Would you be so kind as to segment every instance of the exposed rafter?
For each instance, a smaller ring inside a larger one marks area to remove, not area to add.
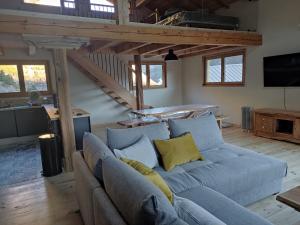
[[[229,8],[229,4],[228,4],[223,0],[214,0],[222,7]]]
[[[168,49],[174,47],[172,46],[177,46],[174,44],[151,44],[147,45],[141,48],[137,49],[137,53],[140,55],[142,55],[151,54],[160,50]]]
[[[148,45],[148,43],[132,42],[125,42],[127,43],[122,43],[114,47],[113,48],[114,52],[118,54],[125,54],[142,47]]]
[[[89,50],[92,52],[95,52],[105,50],[110,48],[120,43],[119,41],[114,41],[100,40],[96,40],[91,42]]]
[[[217,49],[221,49],[225,47],[223,46],[198,46],[200,47],[193,48],[179,52],[175,53],[179,56],[188,55],[195,53],[199,53],[213,50]]]
[[[227,52],[238,50],[240,50],[243,48],[239,47],[222,46],[217,47],[219,48],[214,49],[210,49],[204,50],[197,52],[192,53],[190,54],[180,55],[179,58],[183,58],[195,56],[202,55],[211,55]]]

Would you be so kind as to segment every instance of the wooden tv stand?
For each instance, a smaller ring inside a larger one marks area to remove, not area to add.
[[[300,144],[300,111],[291,111],[275,109],[258,109],[254,111],[254,131],[255,135],[263,137],[275,139],[280,140],[288,141]]]

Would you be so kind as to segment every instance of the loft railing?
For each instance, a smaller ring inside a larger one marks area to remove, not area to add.
[[[131,78],[131,74],[129,74],[135,71],[129,67],[127,63],[126,63],[117,56],[114,54],[109,54],[100,52],[96,52],[94,53],[88,53],[88,58],[102,70],[112,78],[120,85],[130,92],[131,94],[135,95],[135,92],[132,85]]]

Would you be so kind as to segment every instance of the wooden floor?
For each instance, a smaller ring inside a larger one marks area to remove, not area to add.
[[[0,225],[82,225],[81,218],[77,211],[78,209],[74,194],[73,174],[69,173],[46,179],[42,178],[38,179],[33,182],[14,187],[4,188],[0,189]],[[252,134],[244,133],[238,128],[227,128],[223,130],[226,141],[237,145],[253,149],[258,152],[272,156],[287,161],[289,165],[289,170],[288,175],[284,180],[283,190],[287,190],[295,186],[300,185],[300,145],[296,145],[289,143],[276,141],[253,136]],[[248,208],[265,217],[276,225],[294,225],[300,222],[300,214],[292,209],[276,201],[274,196],[273,196],[252,205]]]

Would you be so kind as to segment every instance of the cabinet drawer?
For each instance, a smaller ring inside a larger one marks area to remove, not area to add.
[[[255,118],[255,126],[257,131],[260,131],[268,133],[273,133],[274,127],[274,121],[272,117],[264,116],[265,115],[261,115],[257,114]]]

